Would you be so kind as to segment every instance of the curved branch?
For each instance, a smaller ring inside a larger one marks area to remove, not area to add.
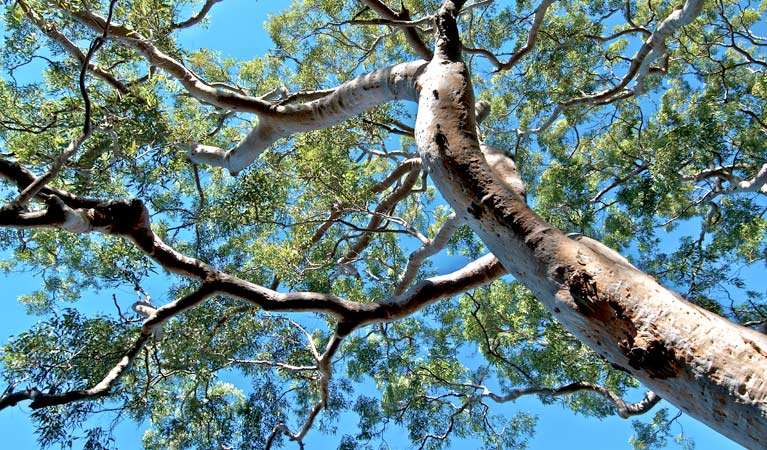
[[[420,158],[411,158],[401,162],[389,175],[388,175],[382,180],[371,188],[371,192],[377,193],[382,192],[385,190],[397,181],[406,173],[412,171],[421,167],[421,162]]]
[[[200,100],[222,108],[238,111],[265,114],[269,114],[272,105],[268,102],[256,97],[249,96],[209,84],[181,63],[159,49],[148,39],[139,33],[124,25],[113,22],[110,26],[110,38],[117,40],[134,49],[152,65],[158,67],[175,79],[192,95]],[[77,11],[65,11],[77,21],[97,32],[101,32],[106,27],[106,20],[100,15],[84,10]]]
[[[410,12],[405,8],[403,3],[400,13],[395,12],[380,0],[359,0],[364,4],[384,19],[392,21],[411,21]],[[432,51],[423,41],[416,30],[409,26],[400,26],[404,34],[407,41],[418,56],[423,59],[429,61],[433,56]]]
[[[59,173],[62,168],[92,134],[91,113],[92,108],[86,84],[86,76],[91,60],[95,54],[103,45],[109,34],[114,8],[117,0],[110,0],[108,16],[105,21],[101,36],[93,40],[87,53],[83,58],[78,83],[84,106],[83,130],[77,138],[71,141],[67,148],[56,157],[46,173],[25,187],[14,201],[12,207],[19,208],[35,197],[42,188]]]
[[[427,63],[421,61],[410,63],[405,63],[375,71],[358,77],[345,83],[330,91],[328,95],[304,104],[272,105],[267,114],[259,114],[259,123],[237,146],[228,151],[217,147],[198,144],[193,145],[189,151],[189,158],[196,163],[202,163],[225,168],[235,174],[250,165],[263,151],[280,138],[287,137],[296,132],[305,132],[329,127],[380,104],[401,99],[413,100],[416,96],[415,81]]]
[[[90,388],[59,393],[43,393],[36,388],[32,388],[21,391],[7,393],[0,398],[0,410],[6,407],[15,405],[19,402],[25,400],[31,400],[30,407],[36,409],[107,396],[111,394],[111,389],[128,370],[138,354],[148,341],[156,332],[162,323],[181,312],[200,303],[215,293],[211,286],[203,284],[199,289],[167,305],[155,310],[143,324],[138,338],[117,363],[100,382]]]
[[[421,174],[420,165],[420,159],[417,164],[413,163],[415,166],[407,175],[401,185],[396,188],[377,205],[369,222],[365,231],[354,245],[350,248],[346,254],[337,261],[337,264],[341,265],[349,263],[359,257],[364,249],[368,246],[373,234],[378,228],[384,220],[384,215],[388,213],[392,208],[409,194],[419,179]]]
[[[44,393],[36,388],[32,388],[3,395],[0,399],[0,409],[15,405],[21,401],[30,400],[30,408],[37,409],[70,403],[78,401],[103,397],[109,395],[111,387],[122,377],[130,366],[140,350],[144,347],[151,335],[142,332],[134,343],[121,359],[103,379],[93,387],[86,389],[69,391],[58,394]]]
[[[568,108],[582,104],[595,105],[606,104],[620,99],[637,95],[642,92],[645,77],[650,71],[650,65],[667,51],[665,41],[672,33],[696,19],[702,10],[704,0],[687,0],[682,7],[678,7],[663,20],[638,50],[632,58],[628,70],[615,86],[595,93],[572,98],[558,103],[556,107],[547,120],[539,128],[517,131],[521,135],[529,135],[543,132],[550,127],[559,116]],[[632,88],[624,90],[634,78],[636,80]]]
[[[172,29],[181,29],[190,27],[195,25],[201,22],[207,15],[213,6],[213,5],[224,0],[206,0],[200,11],[194,16],[182,22],[172,24]]]
[[[396,286],[393,291],[394,295],[399,295],[411,284],[424,260],[434,255],[444,248],[462,221],[453,213],[448,218],[436,234],[433,239],[427,242],[410,254],[405,270],[399,278]]]
[[[525,45],[514,53],[507,62],[500,65],[496,70],[497,71],[507,70],[511,68],[516,64],[528,53],[533,49],[536,43],[538,34],[547,10],[556,0],[543,0],[534,11],[534,16],[533,23],[528,33],[528,37]]]
[[[322,409],[327,407],[329,400],[329,384],[332,377],[331,364],[333,357],[340,348],[343,337],[337,331],[330,339],[322,356],[318,358],[318,366],[320,373],[320,398],[313,407],[299,432],[295,433],[290,431],[284,423],[277,426],[270,437],[266,447],[269,448],[275,434],[281,432],[288,436],[292,440],[301,443],[312,427],[314,422]]]
[[[751,180],[742,180],[737,183],[737,186],[733,186],[732,192],[754,192],[767,193],[767,163],[764,163]]]
[[[607,186],[598,192],[590,201],[590,203],[596,203],[605,195],[610,191],[616,187],[627,181],[633,179],[637,175],[649,168],[649,164],[644,163],[633,170],[624,176],[617,178],[611,183]]]
[[[147,209],[140,200],[120,201],[106,201],[83,199],[63,191],[46,188],[37,196],[46,202],[47,209],[41,211],[25,212],[17,208],[3,207],[0,211],[0,225],[18,228],[61,228],[75,233],[98,232],[124,237],[135,243],[139,249],[165,269],[177,274],[201,281],[213,293],[224,294],[247,301],[269,311],[296,312],[322,312],[336,317],[343,326],[339,330],[341,336],[367,324],[405,317],[430,304],[487,283],[505,274],[504,268],[493,255],[487,255],[451,273],[423,280],[402,294],[389,299],[365,304],[348,301],[332,295],[313,292],[298,292],[282,293],[221,272],[202,261],[181,254],[161,240],[152,230]],[[185,297],[157,309],[154,315],[143,324],[147,332],[151,332],[168,318],[197,304]],[[0,159],[0,177],[14,181],[21,190],[28,184],[34,182],[34,176],[20,165]],[[397,196],[391,195],[389,202],[397,202]]]
[[[484,388],[484,392],[479,396],[490,398],[498,403],[503,403],[513,401],[524,395],[539,395],[553,397],[571,394],[576,392],[589,391],[597,393],[603,396],[614,405],[619,416],[625,418],[645,413],[654,407],[661,399],[659,396],[652,391],[648,391],[640,402],[629,403],[603,386],[588,382],[577,382],[555,388],[534,387],[514,390],[507,394],[501,396],[491,392]]]
[[[648,37],[650,37],[652,33],[648,30],[644,28],[636,27],[632,27],[614,33],[608,36],[602,36],[590,34],[586,34],[583,36],[600,42],[607,42],[615,39],[624,35],[629,34],[640,33]]]
[[[728,182],[732,185],[726,190],[717,191],[717,194],[723,194],[745,192],[767,193],[767,163],[764,163],[756,172],[753,178],[746,181],[732,172],[744,168],[740,165],[721,166],[706,169],[692,175],[682,177],[682,179],[698,182],[713,178]]]
[[[86,60],[86,55],[68,37],[58,30],[53,22],[44,22],[42,18],[32,9],[29,6],[25,0],[18,0],[17,2],[29,19],[44,33],[50,38],[58,43],[73,57],[82,65]],[[86,68],[92,73],[99,78],[106,82],[114,88],[121,94],[126,94],[129,92],[128,88],[111,74],[92,63],[88,62]]]

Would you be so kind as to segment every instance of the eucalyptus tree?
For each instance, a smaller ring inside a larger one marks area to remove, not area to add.
[[[495,406],[530,394],[592,416],[633,416],[651,411],[661,397],[738,443],[756,449],[767,443],[767,306],[755,280],[740,275],[765,261],[767,150],[764,6],[747,1],[626,2],[613,0],[527,1],[295,1],[266,23],[273,49],[244,62],[222,57],[213,50],[183,48],[183,31],[214,19],[225,1],[9,0],[4,2],[4,77],[0,86],[3,269],[33,271],[40,288],[19,299],[41,321],[3,347],[3,374],[8,384],[0,408],[29,404],[44,446],[84,438],[86,448],[108,448],[112,431],[87,421],[96,414],[148,423],[145,448],[269,448],[303,442],[312,429],[340,435],[342,448],[385,446],[387,433],[402,427],[416,447],[437,448],[469,436],[492,448],[521,448],[533,430],[533,417],[493,413]],[[649,424],[637,423],[636,448],[662,445],[672,418],[661,408]],[[338,432],[338,416],[352,412],[359,418],[357,430]],[[76,303],[86,294],[104,299],[97,313]],[[643,384],[649,391],[634,403],[623,396]],[[244,39],[268,39],[254,31]]]

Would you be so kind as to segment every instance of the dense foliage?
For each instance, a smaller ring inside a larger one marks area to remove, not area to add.
[[[442,2],[415,0],[387,3],[397,17],[387,17],[366,1],[297,0],[267,21],[265,29],[242,30],[243,39],[272,40],[269,53],[239,62],[211,50],[184,48],[186,29],[205,26],[227,2],[184,0],[4,0],[0,92],[0,156],[3,166],[2,211],[41,212],[62,191],[84,200],[140,199],[148,210],[152,233],[178,252],[235,277],[280,292],[316,292],[364,304],[387,301],[409,288],[408,268],[421,279],[454,271],[487,252],[467,226],[457,222],[422,168],[413,139],[414,106],[406,103],[387,103],[334,126],[280,139],[236,177],[219,168],[189,162],[188,149],[196,143],[227,148],[237,143],[259,119],[200,98],[162,65],[153,63],[119,32],[126,28],[218,89],[285,105],[306,103],[354,76],[421,57],[410,35],[431,46],[430,19]],[[40,322],[2,347],[2,373],[9,392],[34,388],[43,393],[79,392],[99,384],[127,354],[132,366],[110,385],[109,395],[89,395],[37,409],[33,414],[42,446],[78,441],[89,449],[115,447],[108,428],[93,428],[86,419],[98,413],[146,423],[146,449],[291,447],[313,428],[339,436],[340,448],[386,448],[386,433],[402,429],[417,448],[442,448],[461,438],[479,439],[486,448],[524,448],[536,421],[526,413],[498,415],[497,405],[528,394],[596,418],[618,413],[620,397],[639,386],[630,375],[609,365],[560,326],[524,287],[507,276],[388,321],[377,320],[339,338],[339,317],[298,305],[288,313],[228,295],[212,295],[192,309],[177,311],[143,343],[141,305],[154,308],[195,295],[201,280],[170,268],[123,233],[75,233],[57,228],[2,225],[3,270],[32,272],[41,283],[19,299]],[[590,236],[628,256],[632,263],[697,304],[749,327],[767,328],[767,291],[747,275],[763,267],[766,256],[767,68],[767,2],[708,0],[695,20],[666,38],[663,52],[629,78],[639,46],[679,5],[668,1],[578,0],[536,3],[498,0],[468,4],[459,24],[478,99],[491,105],[480,127],[485,140],[516,160],[532,208],[562,230]],[[632,442],[638,450],[666,445],[675,411],[660,410],[639,421]],[[20,182],[8,174],[51,175],[42,189],[19,202]],[[449,238],[436,256],[416,265],[442,228]],[[97,313],[81,306],[78,301],[93,294],[103,299]],[[106,17],[113,29],[93,27],[84,14]],[[345,433],[338,429],[339,419],[360,425]]]

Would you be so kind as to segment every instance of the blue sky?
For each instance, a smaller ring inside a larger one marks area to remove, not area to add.
[[[540,417],[535,438],[531,442],[530,448],[536,450],[550,450],[566,448],[570,450],[627,450],[631,448],[628,441],[632,433],[630,422],[616,417],[600,420],[578,416],[558,406],[542,407],[536,398],[526,398],[504,407],[508,411],[520,410],[530,412]],[[227,0],[213,7],[209,29],[196,28],[183,31],[182,39],[190,49],[207,48],[220,51],[222,55],[246,59],[261,55],[271,46],[268,36],[261,26],[267,14],[283,7],[284,1]],[[12,275],[0,277],[4,308],[0,320],[0,342],[5,343],[9,336],[19,333],[33,323],[32,319],[24,314],[23,307],[15,301],[17,295],[31,293],[35,288],[34,275]],[[0,411],[0,432],[4,436],[3,443],[4,448],[27,449],[38,448],[28,416],[31,411],[27,406],[23,406]],[[690,418],[682,417],[676,426],[675,433],[682,432],[696,440],[696,450],[736,450],[742,448]],[[129,423],[121,426],[118,433],[118,447],[122,450],[139,449],[144,426]],[[112,291],[90,295],[83,300],[83,308],[110,311]],[[308,449],[328,448],[322,443],[326,438],[313,430],[306,445]],[[116,295],[133,295],[132,291]],[[671,406],[671,415],[677,410]]]

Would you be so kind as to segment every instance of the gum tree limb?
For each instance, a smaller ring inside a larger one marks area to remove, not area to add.
[[[767,336],[739,325],[685,301],[661,285],[652,277],[629,266],[618,264],[580,242],[571,239],[533,212],[518,195],[510,191],[489,167],[481,151],[474,121],[474,98],[468,69],[461,59],[459,36],[455,22],[456,12],[461,3],[448,0],[438,16],[435,56],[419,80],[421,88],[416,124],[416,139],[424,164],[441,194],[515,278],[524,284],[564,327],[608,361],[626,369],[649,388],[679,408],[745,447],[760,447],[767,437]],[[683,19],[688,4],[676,17]]]

